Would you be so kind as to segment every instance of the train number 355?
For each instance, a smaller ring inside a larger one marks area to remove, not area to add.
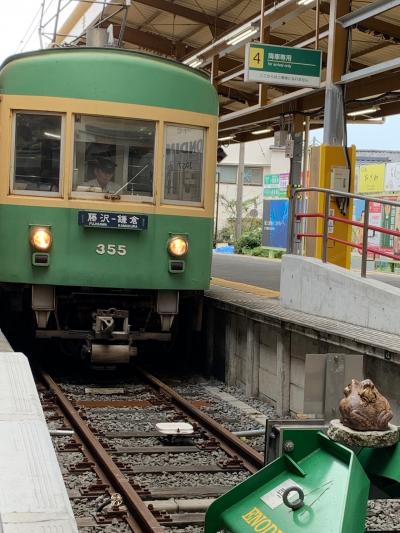
[[[99,243],[96,248],[96,253],[100,255],[108,254],[109,255],[114,255],[116,254],[121,256],[125,256],[127,252],[126,245],[107,244]]]

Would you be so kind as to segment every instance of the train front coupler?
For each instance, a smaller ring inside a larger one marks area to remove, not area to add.
[[[82,354],[84,358],[89,357],[92,363],[99,364],[129,363],[130,358],[137,355],[137,348],[132,345],[132,335],[130,331],[129,318],[129,312],[125,310],[120,310],[113,308],[105,310],[100,308],[92,315],[93,321],[93,334],[87,337],[86,342],[82,349]]]

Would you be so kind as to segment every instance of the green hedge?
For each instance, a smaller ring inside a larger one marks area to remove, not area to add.
[[[240,254],[247,253],[243,250],[250,250],[261,246],[261,227],[259,227],[242,234],[242,236],[236,241],[235,245],[235,249],[236,253]]]

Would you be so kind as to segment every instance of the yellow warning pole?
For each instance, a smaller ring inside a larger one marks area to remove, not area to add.
[[[317,174],[317,186],[322,188],[339,189],[345,192],[353,192],[354,188],[356,150],[355,145],[349,148],[345,146],[347,141],[345,133],[346,118],[344,100],[345,91],[340,84],[342,74],[346,72],[348,60],[348,30],[337,24],[337,18],[350,11],[350,0],[331,0],[330,4],[329,25],[324,121],[324,142],[314,154],[314,162],[311,166],[312,173]],[[328,236],[343,242],[328,240],[327,261],[350,269],[351,255],[351,247],[344,245],[344,241],[351,242],[352,226],[343,222],[330,222]],[[351,220],[353,206],[351,200],[346,200],[342,197],[331,196],[329,211],[331,215]],[[325,208],[323,194],[318,194],[317,205],[311,207],[317,207],[318,212],[323,213]],[[315,257],[322,257],[322,239],[318,238],[315,244]],[[323,220],[318,219],[316,226],[318,234],[323,232]]]
[[[348,164],[343,146],[323,145],[317,148],[319,155],[318,174],[319,180],[318,187],[332,189],[337,189],[340,183],[344,192],[354,192],[354,184],[356,153],[356,149],[354,145],[347,149],[350,162],[350,169],[347,168]],[[341,243],[329,240],[327,252],[327,262],[350,269],[351,260],[351,247]],[[339,196],[337,197],[331,197],[329,210],[329,214],[335,216],[349,220],[352,220],[353,206],[353,201]],[[352,238],[352,226],[343,222],[331,221],[329,225],[328,236],[341,241],[351,242]],[[323,213],[325,208],[325,195],[318,192],[316,202],[310,199],[310,211]],[[322,258],[322,238],[316,239],[315,253],[315,257]],[[316,227],[317,233],[323,233],[323,220],[319,218]],[[349,176],[348,181],[346,178],[347,172]],[[311,194],[315,196],[316,192]]]

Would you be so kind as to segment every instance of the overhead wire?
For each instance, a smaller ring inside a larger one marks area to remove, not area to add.
[[[42,9],[42,5],[40,5],[40,6],[36,13],[31,20],[28,27],[20,41],[17,50],[17,52],[20,48],[22,52],[25,47],[21,49],[22,45],[27,36],[31,29],[33,24],[35,24],[35,21],[38,16],[39,18]],[[33,29],[34,32],[37,29],[37,28],[36,25]],[[33,32],[32,32],[29,38],[30,38],[33,33]]]
[[[46,7],[46,0],[43,0],[35,15],[32,18],[26,31],[19,44],[17,51],[23,52],[30,41],[35,31],[39,30],[43,36],[47,36],[43,29],[55,18],[55,14],[44,24],[42,24],[43,19],[44,15],[48,13],[55,0],[50,0],[49,4]],[[61,7],[60,12],[68,6],[73,0],[67,0],[67,3]],[[39,19],[36,23],[36,20],[39,16]]]

